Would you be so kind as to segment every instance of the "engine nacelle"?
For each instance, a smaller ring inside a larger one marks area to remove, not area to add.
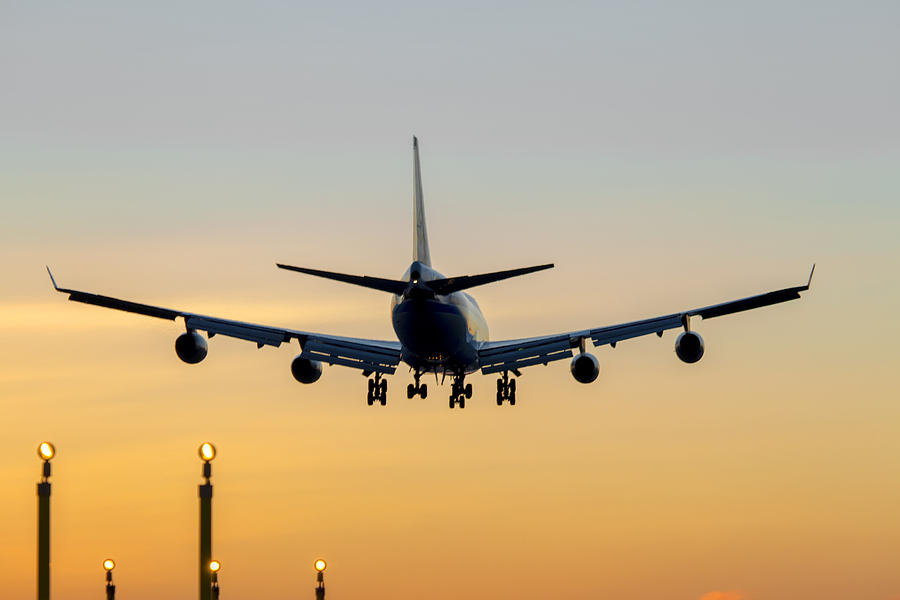
[[[196,364],[202,361],[207,356],[208,350],[208,343],[200,334],[195,331],[190,331],[179,335],[175,342],[175,351],[179,358],[184,362],[190,364]]]
[[[580,353],[573,358],[570,367],[571,372],[576,381],[585,384],[591,383],[598,378],[600,371],[600,367],[598,359],[594,355],[587,353]]]
[[[307,360],[299,355],[293,359],[291,366],[291,371],[294,378],[299,382],[306,384],[310,384],[315,382],[321,377],[323,370],[321,362]]]
[[[702,357],[705,350],[703,339],[699,334],[693,331],[685,331],[678,336],[675,343],[675,352],[680,360],[686,363],[697,363]]]

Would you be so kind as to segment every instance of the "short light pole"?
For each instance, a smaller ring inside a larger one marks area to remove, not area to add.
[[[212,600],[219,600],[219,594],[218,573],[221,568],[221,563],[215,559],[209,562],[209,570],[211,574],[211,594]]]
[[[324,600],[325,596],[324,574],[327,564],[322,558],[315,561],[314,566],[317,573],[317,586],[315,589],[315,596],[316,600]]]
[[[217,449],[210,443],[206,442],[200,445],[198,452],[200,457],[203,461],[203,469],[202,474],[205,479],[204,483],[198,486],[200,507],[199,542],[199,600],[211,600],[211,586],[212,574],[210,570],[211,554],[211,504],[213,493],[213,487],[210,482],[211,472],[211,462],[215,457]]]
[[[37,485],[38,507],[38,538],[37,561],[37,600],[49,600],[50,596],[50,507],[51,485],[48,480],[51,474],[50,460],[54,457],[56,451],[52,443],[42,442],[38,447],[38,455],[43,460],[41,480]]]
[[[115,590],[116,588],[113,582],[112,572],[115,567],[115,562],[111,559],[107,559],[103,561],[103,567],[106,573],[106,596],[107,600],[115,600]]]

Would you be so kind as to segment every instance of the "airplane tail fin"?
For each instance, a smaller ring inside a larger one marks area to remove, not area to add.
[[[414,245],[413,260],[420,262],[428,267],[432,266],[425,218],[423,192],[418,143],[417,139],[414,135],[413,142],[414,158]]]

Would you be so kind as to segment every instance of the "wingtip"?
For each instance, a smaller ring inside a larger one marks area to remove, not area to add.
[[[418,141],[416,136],[414,134],[413,139],[413,143],[414,147],[417,147],[418,145]]]
[[[60,288],[59,288],[51,271],[48,265],[45,265],[45,267],[51,280],[51,282],[55,290],[59,291]]]
[[[816,265],[815,262],[812,266],[809,276],[808,282],[806,287],[809,289],[813,276],[815,269]]]

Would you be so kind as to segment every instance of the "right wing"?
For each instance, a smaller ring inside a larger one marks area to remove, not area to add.
[[[87,292],[59,287],[48,267],[48,271],[55,290],[69,295],[69,300],[173,321],[183,317],[187,331],[205,331],[209,338],[220,334],[226,336],[256,342],[258,349],[267,345],[277,347],[296,338],[301,346],[302,358],[359,369],[367,374],[373,372],[393,374],[400,361],[401,350],[398,342],[352,338],[287,329],[219,318],[144,304]]]
[[[592,329],[525,339],[487,342],[478,351],[482,373],[486,374],[504,371],[516,371],[521,368],[568,358],[573,356],[574,349],[581,347],[586,339],[590,339],[595,347],[608,344],[615,348],[617,342],[654,333],[661,337],[665,330],[689,327],[690,317],[697,316],[707,319],[771,305],[800,298],[800,292],[809,290],[815,266],[814,264],[806,285],[787,288],[732,301],[643,320]]]

